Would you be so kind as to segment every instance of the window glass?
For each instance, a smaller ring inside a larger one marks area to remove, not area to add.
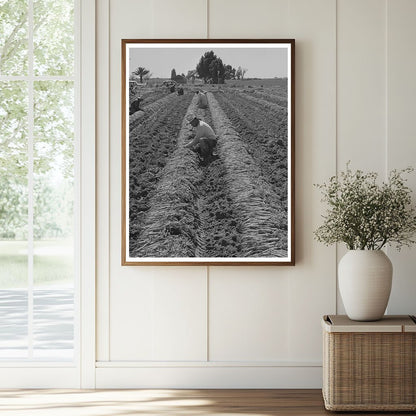
[[[28,92],[27,83],[23,81],[0,81],[0,228],[0,358],[8,357],[21,358],[27,357],[28,319],[27,299],[28,263],[28,175],[27,134]]]
[[[73,360],[75,311],[74,302],[74,247],[76,239],[74,223],[75,211],[74,203],[75,189],[74,161],[75,127],[75,98],[76,78],[74,74],[75,41],[74,0],[0,0],[0,318],[0,359],[34,359],[60,361]]]
[[[74,2],[61,0],[35,0],[33,8],[34,12],[34,70],[36,75],[73,75],[74,71]]]
[[[74,261],[73,249],[74,187],[74,83],[69,81],[36,81],[34,87],[34,215],[33,221],[34,241],[34,358],[59,357],[63,360],[72,358],[73,343],[74,293],[73,289]]]
[[[0,0],[0,75],[27,75],[28,69],[28,0]]]

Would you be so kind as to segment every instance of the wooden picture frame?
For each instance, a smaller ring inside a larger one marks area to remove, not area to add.
[[[122,39],[122,265],[295,265],[295,174],[295,43],[293,39],[240,40],[215,39],[156,39]]]

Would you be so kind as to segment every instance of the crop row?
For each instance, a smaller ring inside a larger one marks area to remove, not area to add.
[[[176,146],[170,154],[166,164],[160,174],[160,179],[148,203],[149,208],[143,217],[139,220],[140,232],[135,234],[135,239],[130,234],[130,255],[134,257],[194,257],[198,241],[197,231],[199,223],[196,200],[201,173],[198,165],[198,161],[194,154],[183,146],[191,131],[191,127],[185,117],[196,110],[196,100],[195,96],[185,115],[180,118],[181,127],[175,138]]]
[[[159,111],[163,109],[167,106],[174,104],[179,97],[173,94],[169,94],[164,96],[148,105],[142,107],[142,110],[136,112],[129,117],[129,129],[131,134],[133,131],[143,120],[156,115]]]
[[[287,102],[282,105],[275,103],[269,101],[261,98],[255,97],[247,93],[242,92],[237,90],[234,94],[239,95],[242,97],[246,100],[250,101],[257,105],[261,108],[266,108],[276,114],[283,114],[287,112]]]
[[[251,93],[253,96],[279,105],[285,108],[287,108],[288,103],[287,96],[274,94],[274,93],[267,91],[254,90]]]
[[[219,91],[227,92],[228,93],[243,94],[246,96],[264,100],[269,103],[277,104],[284,108],[287,108],[288,102],[287,87],[279,85],[274,87],[266,88],[261,87],[259,88],[249,86],[245,88],[220,88]]]
[[[252,103],[239,96],[229,96],[225,94],[215,94],[216,98],[245,145],[248,152],[257,164],[266,182],[268,182],[272,189],[282,202],[287,203],[287,190],[288,146],[287,116],[283,113],[280,118],[271,112]]]
[[[210,110],[197,109],[195,97],[190,104],[190,95],[175,98],[171,106],[166,106],[137,126],[130,139],[130,257],[266,257],[285,256],[287,252],[287,149],[287,141],[277,139],[275,134],[286,125],[284,120],[276,121],[275,115],[266,108],[259,112],[258,107],[254,101],[246,100],[240,95],[218,93],[219,104],[212,94],[208,94]],[[201,167],[195,154],[183,146],[191,134],[191,128],[184,116],[195,113],[214,127],[218,138],[218,151],[220,158],[207,166]],[[276,146],[278,147],[281,166],[272,163],[276,157]],[[274,181],[276,167],[282,171]],[[274,126],[274,133],[270,136],[270,125]]]
[[[222,93],[214,93],[216,98],[220,99],[224,98],[228,103],[233,104],[236,108],[241,109],[244,113],[243,119],[248,116],[259,123],[264,123],[269,130],[274,131],[285,126],[286,129],[288,114],[287,109],[283,108],[279,105],[268,102],[268,101],[249,96],[240,92],[229,92],[227,91]]]
[[[245,88],[235,89],[229,89],[229,91],[233,91],[236,93],[245,93],[251,96],[263,99],[269,102],[281,105],[283,107],[287,108],[287,86],[279,85],[278,86],[268,87],[264,88],[262,87],[251,87],[249,86]]]
[[[150,87],[152,88],[147,88],[139,90],[139,91],[134,94],[130,94],[130,104],[136,99],[139,97],[143,100],[143,105],[147,105],[167,95],[168,93],[166,88],[162,88]]]
[[[209,92],[208,99],[214,126],[219,137],[218,146],[218,152],[226,167],[227,175],[224,179],[230,196],[241,219],[242,246],[241,257],[281,257],[287,255],[287,213],[285,204],[281,202],[279,198],[263,175],[258,163],[249,152],[247,146],[239,135],[213,95]]]
[[[177,146],[166,165],[160,180],[148,203],[149,209],[142,218],[141,230],[131,245],[130,254],[135,256],[162,257],[240,257],[242,248],[241,222],[235,212],[235,207],[226,187],[227,168],[221,160],[215,160],[207,166],[201,166],[195,153],[183,147],[191,134],[190,126],[185,118],[177,139]],[[197,109],[195,98],[186,114],[195,114],[209,124],[213,123],[209,109]]]
[[[175,102],[159,111],[156,117],[145,118],[130,135],[129,144],[129,223],[130,241],[134,242],[142,232],[143,221],[151,207],[151,201],[159,182],[163,176],[164,169],[171,155],[177,147],[177,138],[182,126],[182,120],[191,101],[191,96],[175,96]]]
[[[241,220],[227,188],[227,169],[221,157],[204,166],[201,166],[202,173],[200,182],[197,202],[200,219],[200,223],[198,231],[200,245],[196,253],[198,257],[240,257],[242,248]],[[200,109],[197,115],[203,120],[213,127],[213,121],[211,113],[209,109],[204,110]]]

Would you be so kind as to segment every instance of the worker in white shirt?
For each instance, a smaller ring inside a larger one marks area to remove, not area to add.
[[[202,164],[204,165],[218,158],[218,157],[214,152],[215,147],[217,143],[217,138],[212,128],[205,122],[201,120],[197,117],[193,115],[188,115],[187,120],[195,129],[195,133],[194,137],[190,142],[185,145],[185,147],[199,154]]]
[[[200,108],[204,109],[208,108],[208,102],[207,98],[206,93],[205,91],[196,91],[196,93],[198,96],[197,106]]]

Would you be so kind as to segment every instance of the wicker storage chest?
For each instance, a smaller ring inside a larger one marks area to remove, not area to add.
[[[373,322],[362,322],[352,321],[343,315],[331,315],[323,317],[322,323],[323,331],[323,396],[326,409],[336,411],[416,411],[416,318],[409,316],[385,316],[382,320]]]

